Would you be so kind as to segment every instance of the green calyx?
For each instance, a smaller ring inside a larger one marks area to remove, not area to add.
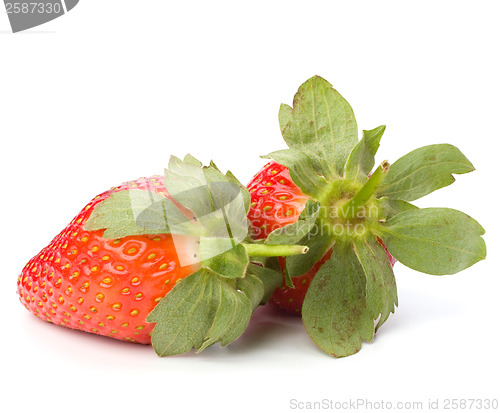
[[[332,184],[326,187],[325,196],[319,201],[320,209],[319,217],[322,231],[331,234],[333,241],[338,241],[349,242],[355,239],[366,238],[378,221],[379,215],[375,197],[376,192],[383,182],[389,169],[388,161],[384,161],[366,181],[363,185],[359,182],[340,178],[336,179]]]
[[[164,184],[169,196],[151,191],[132,189],[113,193],[97,205],[85,225],[85,229],[91,231],[104,230],[103,238],[112,238],[150,234],[168,234],[190,237],[194,240],[192,251],[176,250],[172,254],[176,253],[181,266],[191,265],[199,270],[177,284],[155,308],[147,318],[148,322],[156,323],[152,336],[153,347],[159,356],[175,355],[186,352],[193,348],[200,351],[215,343],[228,344],[240,336],[247,326],[251,315],[257,306],[266,303],[272,293],[283,282],[280,272],[261,266],[260,262],[268,257],[307,253],[308,246],[254,242],[248,234],[249,224],[247,217],[250,200],[248,190],[229,172],[224,174],[212,163],[206,166],[188,154],[183,160],[172,156],[166,170]]]
[[[396,285],[392,268],[380,240],[397,260],[415,270],[435,275],[454,274],[487,257],[483,238],[484,229],[473,219],[462,212],[446,208],[420,208],[408,203],[455,182],[453,175],[472,172],[475,168],[456,147],[448,144],[430,145],[414,150],[390,165],[386,160],[372,172],[376,155],[385,126],[363,131],[363,137],[358,142],[358,133],[353,111],[347,102],[326,80],[316,76],[302,84],[294,98],[293,107],[282,105],[279,114],[281,132],[290,149],[276,151],[266,156],[288,167],[292,180],[310,199],[298,222],[271,233],[268,237],[275,243],[294,241],[309,247],[308,254],[286,257],[286,273],[290,278],[304,274],[333,247],[332,256],[320,269],[308,290],[303,306],[303,321],[310,336],[324,351],[337,356],[346,356],[359,351],[362,341],[370,341],[378,328],[384,323],[397,304]]]
[[[353,218],[359,215],[360,210],[367,207],[369,202],[374,196],[376,192],[383,182],[389,169],[389,163],[385,160],[367,180],[359,191],[355,194],[356,195],[341,207],[340,212],[340,216],[345,219]]]

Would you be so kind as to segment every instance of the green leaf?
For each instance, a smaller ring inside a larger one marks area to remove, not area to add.
[[[324,176],[318,174],[315,170],[309,154],[299,149],[292,148],[294,149],[288,149],[276,151],[268,155],[261,157],[265,159],[272,159],[288,168],[293,182],[300,188],[303,193],[312,197],[315,199],[319,199],[322,195],[327,182]]]
[[[424,208],[426,209],[407,210],[396,215],[379,228],[379,235],[389,251],[398,261],[415,270],[434,275],[454,274],[470,266],[486,257],[486,246],[484,241],[481,237],[485,232],[478,222],[469,216],[457,210],[445,208]]]
[[[386,196],[395,199],[410,201],[420,198],[436,190],[447,186],[454,182],[455,180],[452,174],[462,174],[470,172],[474,170],[473,166],[457,147],[447,144],[428,145],[427,146],[414,150],[401,158],[392,164],[383,185],[379,189],[378,196]]]
[[[415,210],[419,208],[412,204],[405,201],[383,197],[375,201],[378,214],[378,218],[385,221],[402,212],[409,210]]]
[[[260,278],[256,276],[248,273],[245,277],[237,280],[237,288],[245,294],[250,300],[253,311],[260,305],[264,295],[265,291],[264,284]]]
[[[211,327],[208,332],[205,340],[198,350],[199,352],[218,342],[224,347],[238,338],[245,330],[250,320],[253,310],[252,303],[250,299],[247,295],[225,282],[221,281],[218,283],[220,302]]]
[[[296,222],[277,229],[271,232],[268,236],[265,241],[266,244],[275,245],[287,245],[296,244],[306,236],[311,231],[314,226],[318,216],[320,207],[319,203],[309,200],[306,205],[306,207],[300,215],[298,220]]]
[[[301,85],[294,98],[293,108],[283,104],[280,109],[279,116],[280,126],[283,137],[289,147],[305,153],[310,157],[314,169],[318,175],[331,179],[342,175],[344,166],[349,154],[358,141],[357,127],[353,111],[345,99],[324,79],[318,76],[314,76]]]
[[[306,202],[306,204],[299,216],[299,220],[307,220],[312,217],[317,215],[319,212],[320,207],[320,203],[310,199]]]
[[[353,244],[355,252],[365,273],[366,279],[366,304],[373,320],[379,319],[376,326],[376,331],[388,318],[390,313],[394,313],[395,308],[398,304],[396,282],[392,267],[384,249],[374,237],[365,241],[357,239]]]
[[[374,321],[373,312],[367,308],[367,280],[365,272],[350,244],[337,243],[334,248],[331,257],[320,269],[312,281],[306,294],[302,310],[302,316],[305,327],[312,340],[322,349],[328,353],[340,357],[351,355],[360,350],[362,341],[370,341],[374,334]]]
[[[233,174],[231,171],[227,171],[226,176],[229,182],[232,183],[239,185],[239,186],[241,190],[241,195],[243,198],[243,203],[245,212],[245,216],[248,212],[250,207],[250,203],[251,197],[249,192],[247,188],[242,184],[239,181]]]
[[[280,287],[282,284],[282,278],[281,271],[277,262],[276,256],[269,260],[273,260],[273,264],[263,267],[254,263],[250,263],[247,269],[247,274],[245,278],[251,277],[257,277],[262,283],[264,289],[263,294],[260,299],[260,304],[265,305],[271,296],[274,292],[276,288]],[[251,294],[246,294],[249,296]]]
[[[307,253],[302,255],[295,255],[286,257],[286,270],[291,278],[292,277],[301,276],[310,270],[316,262],[320,260],[333,245],[333,237],[328,228],[317,225],[314,225],[311,230],[299,243],[301,245],[307,246],[309,249]]]
[[[207,256],[211,257],[201,262],[202,266],[211,270],[215,273],[222,277],[233,278],[243,277],[249,263],[249,259],[245,247],[241,244],[225,245],[221,245],[220,242],[232,241],[228,239],[210,239],[204,242],[206,240],[202,238],[200,248],[202,259]],[[205,251],[205,244],[211,250],[209,251]],[[213,249],[215,244],[215,251]]]
[[[200,351],[213,344],[220,341],[223,346],[236,339],[244,330],[248,324],[252,310],[252,305],[250,300],[246,295],[234,288],[233,281],[223,279],[208,269],[202,269],[183,280],[173,288],[148,316],[147,322],[156,323],[152,336],[152,345],[159,356],[166,356],[184,353],[194,348]]]
[[[371,130],[363,130],[363,137],[353,149],[348,159],[345,170],[345,178],[360,181],[368,176],[375,164],[375,156],[380,144],[380,140],[387,126],[383,125]]]
[[[227,182],[235,184],[240,188],[241,194],[244,198],[245,212],[248,212],[249,208],[250,200],[250,194],[248,190],[236,177],[231,171],[227,171],[224,177]],[[210,161],[210,168],[214,169],[221,174],[223,173],[220,170],[213,161]],[[219,179],[217,180],[220,180],[220,176],[219,174]]]
[[[206,181],[206,185],[212,204],[212,210],[224,209],[235,201],[240,201],[242,213],[246,213],[246,207],[244,204],[244,200],[242,196],[242,188],[240,183],[236,183],[230,182],[230,179],[224,175],[220,173],[215,169],[210,167],[203,168],[203,170]]]
[[[196,158],[189,154],[187,154],[184,158],[184,163],[190,164],[197,167],[201,168],[203,166],[202,162],[196,159]]]
[[[211,197],[205,176],[202,168],[195,164],[193,160],[189,159],[185,162],[174,156],[171,156],[169,163],[168,169],[165,169],[165,187],[167,191],[173,199],[183,206],[190,209],[197,217],[203,216],[212,211]]]
[[[172,156],[169,163],[169,169],[165,170],[165,187],[174,200],[193,212],[196,220],[200,227],[201,236],[204,246],[209,248],[216,255],[224,252],[234,247],[235,243],[242,242],[248,235],[248,227],[247,212],[249,208],[249,191],[240,184],[232,174],[225,175],[221,173],[213,162],[207,167],[202,167],[200,162],[189,155],[183,160]],[[211,247],[207,242],[212,239]],[[206,254],[204,259],[212,257]],[[217,251],[217,246],[222,247]]]
[[[105,199],[96,206],[91,216],[85,224],[85,230],[92,231],[105,229],[103,238],[117,238],[125,236],[176,232],[180,234],[190,233],[195,229],[189,225],[187,217],[168,199],[164,196],[150,191],[132,189],[112,193],[109,198]],[[171,227],[176,227],[173,231]]]
[[[201,217],[223,208],[239,197],[243,204],[242,210],[246,212],[248,208],[245,201],[249,198],[241,193],[248,192],[234,177],[232,174],[226,176],[220,172],[213,162],[207,167],[202,167],[200,162],[188,155],[184,161],[172,156],[169,162],[169,168],[165,170],[165,187],[172,198],[195,213],[196,217]]]
[[[220,300],[216,295],[217,288],[217,281],[213,282],[214,278],[210,276],[210,271],[201,270],[183,280],[170,291],[147,317],[148,322],[156,323],[152,337],[152,345],[159,356],[165,356],[185,353],[193,348],[200,348],[205,340],[219,306]]]
[[[187,154],[182,161],[179,157],[172,156],[170,157],[168,167],[170,171],[183,175],[191,175],[201,169],[203,166],[202,162],[197,159],[191,155]]]

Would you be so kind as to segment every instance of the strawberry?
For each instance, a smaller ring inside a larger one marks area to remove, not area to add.
[[[150,343],[154,324],[146,322],[146,317],[175,284],[197,270],[199,265],[181,266],[170,234],[128,236],[114,239],[103,239],[104,230],[90,231],[84,229],[85,224],[97,206],[114,193],[131,189],[147,190],[167,196],[162,176],[154,176],[128,182],[102,193],[89,202],[67,227],[62,231],[24,267],[18,280],[18,292],[20,300],[30,312],[47,321],[67,327],[139,343]],[[190,242],[187,236],[184,242],[187,248]]]
[[[288,168],[276,162],[271,161],[262,168],[253,178],[247,186],[251,196],[250,210],[248,216],[253,228],[253,236],[257,239],[264,239],[273,231],[286,225],[296,222],[300,214],[303,210],[309,197],[303,194],[299,187],[293,183],[289,173]]]
[[[248,216],[251,223],[255,239],[265,238],[274,230],[296,222],[304,208],[309,197],[303,194],[299,187],[293,183],[289,173],[288,168],[272,160],[262,168],[253,178],[247,186],[251,195],[251,202]],[[283,285],[275,291],[271,298],[271,302],[279,308],[290,314],[301,315],[303,302],[309,285],[323,263],[331,257],[331,249],[306,273],[292,279],[293,287],[288,287],[283,277]],[[387,254],[393,266],[396,261],[386,249]],[[284,260],[281,256],[279,260],[280,266],[284,270]],[[379,238],[380,243],[385,247]]]
[[[283,285],[272,296],[272,302],[289,312],[302,315],[305,328],[312,340],[323,350],[334,356],[348,356],[360,350],[362,341],[371,341],[379,327],[385,323],[398,305],[397,290],[393,267],[394,259],[415,270],[435,275],[454,274],[485,258],[484,229],[468,215],[450,208],[419,208],[411,202],[454,182],[454,175],[474,171],[473,165],[456,147],[446,144],[431,145],[414,150],[391,164],[385,160],[375,169],[375,158],[385,126],[363,131],[363,137],[359,139],[356,118],[348,102],[323,78],[315,76],[301,85],[294,97],[292,106],[281,104],[278,117],[280,129],[288,148],[274,151],[262,157],[271,160],[254,178],[248,186],[251,193],[251,208],[248,215],[253,227],[254,237],[264,244],[287,245],[298,243],[308,247],[308,254],[266,259],[266,265],[282,271]]]
[[[152,344],[158,355],[163,356],[185,353],[194,347],[199,351],[218,342],[225,346],[243,333],[255,308],[267,302],[271,294],[281,283],[281,274],[259,264],[259,257],[284,256],[306,253],[308,248],[298,245],[265,245],[248,240],[248,222],[246,217],[249,207],[250,195],[231,173],[222,174],[213,163],[207,167],[188,154],[183,161],[172,156],[164,175],[127,182],[95,197],[50,244],[29,261],[18,278],[18,292],[21,303],[35,315],[54,324],[137,343]]]
[[[248,215],[255,239],[264,239],[274,230],[295,222],[304,208],[308,198],[293,182],[286,167],[272,160],[262,168],[253,178],[247,187],[251,195],[250,209]],[[292,280],[294,287],[288,287],[284,281],[282,286],[276,289],[271,298],[271,302],[279,308],[291,314],[300,314],[304,297],[311,280],[316,273],[320,263],[303,275],[296,277]],[[280,257],[279,262],[283,270],[284,260]]]

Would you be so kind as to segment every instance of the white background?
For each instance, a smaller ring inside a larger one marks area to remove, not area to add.
[[[499,347],[498,192],[500,89],[499,72],[500,8],[497,1],[307,1],[177,1],[84,0],[64,17],[24,33],[11,34],[6,14],[0,14],[0,87],[1,187],[1,364],[0,409],[7,411],[155,411],[160,412],[207,411],[294,411],[292,398],[300,402],[328,400],[343,402],[360,398],[375,402],[422,401],[425,409],[429,399],[470,398],[500,398],[498,387]],[[336,360],[319,351],[308,338],[299,319],[282,316],[268,307],[259,309],[245,335],[227,348],[212,347],[203,353],[160,359],[149,346],[135,345],[56,327],[31,316],[18,301],[15,282],[23,265],[57,234],[93,196],[126,180],[162,172],[171,154],[182,156],[188,152],[208,163],[211,158],[223,169],[230,169],[245,183],[265,163],[258,156],[284,147],[276,118],[280,102],[289,103],[300,84],[316,73],[326,78],[353,106],[360,130],[387,124],[377,161],[393,160],[419,146],[446,142],[460,147],[478,171],[458,177],[456,183],[417,202],[419,206],[452,206],[474,216],[487,230],[488,259],[455,276],[433,277],[395,265],[400,305],[372,342],[354,356]]]

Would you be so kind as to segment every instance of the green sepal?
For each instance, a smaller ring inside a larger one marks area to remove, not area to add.
[[[314,226],[318,216],[320,208],[319,203],[311,200],[309,200],[296,222],[277,229],[271,232],[265,240],[265,244],[276,245],[286,245],[297,244],[311,231]]]
[[[248,324],[252,311],[252,304],[249,298],[243,293],[235,288],[235,281],[222,278],[208,269],[201,269],[178,284],[167,294],[147,317],[147,322],[156,323],[152,336],[152,345],[159,356],[167,356],[185,353],[193,348],[200,351],[215,343],[220,342],[223,346],[233,341],[242,334]]]
[[[389,252],[401,263],[415,270],[426,273],[436,275],[454,274],[472,265],[486,257],[486,246],[482,236],[485,232],[479,223],[469,216],[457,210],[446,208],[425,208],[406,210],[396,215],[376,229],[376,233],[383,241]]]
[[[248,212],[250,207],[250,198],[251,200],[250,194],[248,190],[236,177],[232,172],[228,170],[225,175],[223,175],[219,168],[216,165],[212,159],[209,165],[209,167],[215,170],[220,174],[218,177],[220,179],[220,175],[224,176],[224,179],[229,183],[236,184],[240,189],[240,194],[243,198],[243,203],[245,211],[245,216]]]
[[[288,270],[286,266],[285,267],[283,270],[285,285],[290,288],[295,288],[295,286],[293,283],[292,279]]]
[[[383,197],[375,200],[375,206],[378,213],[378,219],[381,221],[385,221],[402,212],[410,210],[414,210],[418,209],[418,207],[408,202],[401,200],[394,199]]]
[[[231,274],[232,278],[241,276],[244,272],[239,267],[237,271],[221,271],[221,262],[234,263],[239,262],[244,266],[249,262],[243,247],[235,247],[248,237],[248,222],[247,215],[250,197],[247,189],[230,173],[224,175],[212,161],[208,167],[204,167],[194,157],[187,155],[184,160],[174,157],[170,158],[169,167],[165,172],[165,187],[175,201],[193,212],[193,221],[197,223],[199,231],[201,260],[213,259],[213,264],[218,266],[214,270],[220,274]],[[216,258],[220,254],[230,250],[234,250],[225,258]],[[239,251],[239,257],[234,256],[235,251]],[[232,253],[234,260],[230,259]]]
[[[366,305],[374,321],[378,319],[375,328],[376,332],[388,318],[391,312],[393,314],[398,303],[396,281],[394,275],[392,266],[383,247],[374,237],[371,237],[365,241],[358,239],[353,242],[354,251],[364,271],[366,278]]]
[[[281,280],[278,286],[281,286],[284,279],[286,285],[291,288],[295,288],[291,279],[286,269],[286,265],[284,268],[281,267],[277,257],[269,257],[265,262],[265,268],[271,270],[277,274],[279,274],[281,278],[279,279]],[[270,292],[269,297],[270,297],[274,290]]]
[[[134,235],[169,233],[185,234],[193,232],[194,228],[189,225],[189,220],[177,207],[174,203],[163,195],[149,191],[133,189],[111,193],[109,197],[97,204],[90,217],[84,225],[84,229],[90,231],[105,229],[103,238],[116,238]]]
[[[337,243],[329,260],[324,263],[314,278],[306,294],[302,310],[304,324],[308,333],[313,341],[326,352],[337,357],[342,357],[354,354],[360,350],[362,341],[371,341],[375,333],[394,311],[397,304],[397,295],[396,284],[391,264],[383,248],[373,236],[364,241],[357,239],[353,244]]]
[[[208,214],[213,211],[210,191],[204,173],[203,168],[194,162],[190,157],[188,161],[184,161],[172,155],[169,161],[168,168],[164,172],[164,181],[165,187],[170,196],[181,205],[191,210],[197,218]]]
[[[438,144],[422,147],[413,151],[402,157],[392,164],[383,185],[379,188],[378,197],[386,196],[390,198],[411,201],[418,199],[436,190],[447,186],[454,182],[455,180],[452,174],[463,174],[473,171],[474,167],[458,148],[448,144]]]
[[[227,171],[226,173],[226,177],[228,180],[228,182],[236,184],[240,187],[241,193],[242,198],[243,196],[243,203],[245,210],[245,214],[248,213],[250,206],[251,197],[249,192],[247,188],[242,184],[240,182],[234,175],[231,171]]]
[[[245,277],[237,280],[237,288],[241,291],[250,299],[252,310],[254,310],[260,305],[265,292],[264,284],[260,278],[256,276],[248,273]]]
[[[323,257],[335,242],[329,228],[315,224],[309,233],[304,238],[299,241],[299,244],[309,247],[307,254],[301,255],[297,255],[286,257],[285,263],[287,272],[290,277],[300,276],[308,272],[316,262],[323,258]]]
[[[237,244],[230,248],[229,245],[221,245],[216,241],[227,241],[224,239],[211,239],[206,243],[208,247],[212,247],[215,243],[216,247],[216,251],[203,251],[203,239],[201,239],[200,251],[202,260],[204,255],[211,257],[201,262],[202,266],[213,271],[215,273],[222,277],[233,278],[239,278],[244,276],[249,263],[249,259],[245,247],[241,244]],[[220,251],[224,251],[225,249],[227,251],[221,254]]]
[[[321,198],[325,187],[328,183],[324,176],[319,174],[315,170],[309,154],[299,149],[292,148],[292,149],[279,150],[261,157],[265,159],[271,159],[287,167],[293,182],[300,188],[303,193],[315,199]]]
[[[375,163],[375,156],[380,144],[381,138],[387,126],[383,125],[371,130],[363,130],[363,137],[354,148],[350,154],[345,169],[345,178],[360,181],[364,180],[372,170]]]
[[[184,157],[183,161],[184,163],[192,165],[198,168],[202,168],[203,166],[202,162],[197,159],[190,154],[188,154]]]
[[[237,203],[241,206],[243,213],[248,212],[250,199],[249,191],[229,172],[227,175],[222,174],[219,170],[213,167],[204,167],[203,170],[205,178],[210,190],[211,201],[214,209],[222,209],[235,204],[235,200],[241,201]]]
[[[221,281],[218,284],[219,290],[218,295],[220,298],[220,302],[217,313],[216,313],[211,327],[202,345],[197,350],[199,352],[220,341],[221,346],[225,346],[237,339],[246,329],[250,320],[253,310],[251,299],[243,292],[225,282]]]
[[[276,288],[280,287],[282,283],[282,277],[280,272],[267,267],[252,263],[250,263],[245,277],[238,280],[237,285],[238,289],[242,290],[251,300],[254,309],[259,305],[263,305],[267,303],[269,299],[274,292]]]
[[[317,249],[321,250],[322,246],[316,245],[312,238],[316,237],[310,233],[319,229],[316,224],[320,210],[320,204],[310,199],[296,222],[277,229],[270,233],[264,243],[271,245],[293,245],[291,244],[305,245],[311,241],[314,248],[313,255]],[[298,273],[302,271],[307,272],[314,263],[314,257],[310,260],[307,256],[311,253],[311,249],[298,260],[294,260],[295,255],[287,257],[286,260],[292,259],[293,263],[285,265],[283,271],[285,283],[288,287],[293,288],[292,276],[303,275]],[[295,270],[290,274],[291,267]]]
[[[365,272],[350,244],[337,243],[333,249],[332,255],[329,260],[324,263],[312,281],[306,294],[302,310],[302,317],[306,330],[313,341],[326,352],[337,357],[348,356],[360,351],[362,340],[370,341],[374,334],[374,320],[373,313],[367,306],[367,280]]]
[[[249,206],[249,195],[247,190],[236,180],[232,174],[226,175],[219,171],[213,162],[207,167],[202,167],[200,163],[196,163],[193,157],[188,158],[188,161],[183,161],[176,157],[172,156],[169,162],[169,168],[165,170],[165,187],[174,200],[183,206],[190,209],[195,215],[198,218],[208,215],[218,210],[240,204],[239,208],[245,216]],[[233,202],[239,200],[240,197],[242,202]],[[243,217],[239,219],[243,222]]]
[[[279,113],[279,122],[283,137],[289,147],[308,155],[315,172],[329,180],[342,175],[345,164],[349,154],[358,141],[357,125],[352,109],[345,99],[324,79],[318,76],[314,76],[302,84],[294,97],[293,108],[285,104],[281,105]]]

